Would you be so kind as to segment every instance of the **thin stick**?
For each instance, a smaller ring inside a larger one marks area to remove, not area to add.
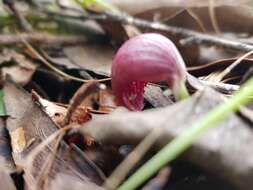
[[[22,44],[23,42],[21,38],[21,37],[31,44],[38,44],[55,45],[53,46],[60,45],[71,45],[82,44],[88,42],[88,39],[82,36],[76,35],[62,35],[58,36],[52,35],[45,33],[22,33],[18,35],[10,34],[0,34],[0,45],[5,45],[9,46],[18,44]]]
[[[162,22],[169,22],[167,21],[171,20],[179,15],[183,12],[184,12],[185,9],[183,8],[170,15],[160,20]],[[158,21],[158,19],[154,19],[154,21]]]
[[[53,162],[55,159],[56,154],[59,147],[61,141],[65,133],[65,131],[62,131],[59,135],[53,147],[53,149],[44,162],[44,164],[42,168],[41,173],[37,176],[36,181],[37,189],[39,189],[39,187],[45,187],[45,186],[47,183],[48,176],[51,168],[52,168]]]
[[[236,66],[242,62],[242,61],[253,53],[253,50],[249,52],[240,57],[229,66],[223,71],[218,75],[218,81],[222,80],[225,76],[231,72]]]
[[[221,33],[221,31],[219,27],[216,15],[214,3],[214,0],[209,0],[209,4],[208,8],[211,21],[213,27],[216,33],[219,34]]]
[[[155,142],[159,137],[162,133],[163,130],[159,127],[158,128],[154,128],[135,148],[126,158],[123,162],[121,162],[119,166],[115,169],[109,178],[107,178],[107,179],[103,185],[104,188],[109,190],[110,189],[116,189],[118,186],[124,179],[135,164],[139,161]]]
[[[108,13],[104,13],[102,14],[96,14],[95,13],[96,17],[91,15],[91,19],[92,18],[96,20],[107,20],[121,23],[122,24],[126,24],[133,25],[140,28],[147,29],[151,29],[156,31],[165,32],[176,37],[190,39],[185,45],[192,43],[199,44],[211,45],[215,45],[219,47],[225,48],[238,51],[247,52],[253,50],[253,46],[248,44],[237,41],[227,39],[207,34],[205,34],[182,28],[173,26],[166,25],[162,23],[158,22],[152,22],[141,19],[135,18],[131,16],[125,14],[121,14],[117,15]],[[87,16],[84,18],[87,19]],[[78,17],[81,18],[83,17]]]
[[[86,13],[83,15],[79,16],[67,15],[47,10],[42,10],[49,15],[54,16],[59,16],[73,19],[84,20],[90,19],[91,20],[96,20],[111,21],[116,22],[122,24],[132,25],[143,29],[147,29],[154,30],[160,32],[165,32],[171,35],[181,38],[185,39],[189,39],[185,45],[189,45],[191,43],[209,45],[214,45],[219,47],[226,48],[232,50],[246,52],[253,50],[253,46],[239,41],[236,41],[219,37],[213,35],[205,34],[191,30],[179,27],[166,25],[160,22],[155,22],[149,21],[142,19],[136,18],[126,14],[121,14],[101,13],[97,14],[93,13]]]
[[[72,127],[68,126],[64,128],[62,128],[52,134],[38,145],[37,147],[30,152],[28,157],[24,160],[24,164],[26,173],[26,177],[30,179],[26,181],[29,183],[29,188],[31,188],[33,190],[37,190],[37,187],[35,179],[33,178],[32,171],[33,163],[35,159],[36,156],[42,151],[44,147],[49,146],[49,144],[65,131],[70,129]]]
[[[190,8],[186,8],[187,11],[190,16],[196,21],[203,33],[206,33],[207,31],[203,23],[197,14]]]
[[[200,18],[199,18],[197,14],[196,14],[189,8],[185,8],[181,9],[177,11],[171,15],[166,18],[163,18],[161,21],[164,23],[174,18],[182,13],[186,10],[187,12],[190,16],[191,17],[194,19],[199,26],[202,31],[202,32],[206,32],[206,30],[203,23]]]

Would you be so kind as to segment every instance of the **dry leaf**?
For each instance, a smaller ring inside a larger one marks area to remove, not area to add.
[[[81,67],[82,68],[100,73],[108,75],[109,74],[110,74],[112,60],[114,53],[114,52],[110,46],[106,45],[101,45],[91,44],[89,45],[72,47],[64,48],[64,51],[68,58],[75,64]]]
[[[11,177],[10,176],[7,171],[8,171],[8,169],[3,167],[4,166],[1,166],[0,171],[0,185],[1,189],[6,190],[16,190],[16,188]]]
[[[22,89],[11,82],[6,82],[4,86],[4,95],[5,93],[4,99],[7,113],[9,116],[7,120],[7,128],[11,136],[11,141],[12,145],[21,142],[20,146],[15,150],[19,150],[16,152],[12,152],[14,160],[16,165],[22,165],[22,161],[20,159],[25,156],[26,156],[29,151],[35,147],[42,141],[53,133],[58,129],[53,122],[35,103],[30,95]],[[16,137],[21,137],[17,140]],[[24,150],[24,143],[26,144]]]
[[[0,166],[7,168],[10,171],[8,172],[12,172],[15,168],[15,167],[11,153],[11,148],[9,136],[8,131],[7,133],[5,118],[0,118]]]
[[[86,160],[82,157],[80,153],[68,146],[65,142],[58,139],[61,132],[51,119],[40,108],[33,100],[30,94],[29,94],[12,82],[6,82],[4,87],[6,111],[9,116],[7,120],[7,128],[11,136],[12,147],[13,151],[12,154],[16,165],[24,169],[25,173],[25,181],[28,187],[41,189],[45,187],[46,189],[50,183],[58,173],[67,173],[76,178],[87,181],[91,180],[97,183],[102,183],[103,179],[94,168],[90,167]],[[55,154],[54,151],[55,147],[57,148]]]
[[[35,91],[32,91],[32,95],[34,100],[38,102],[41,106],[42,110],[46,112],[51,119],[57,124],[60,126],[64,121],[65,115],[66,117],[67,109],[65,105],[65,107],[49,101],[40,97]]]
[[[8,52],[7,55],[3,55],[9,57],[9,60],[7,60],[1,63],[7,65],[2,67],[3,76],[10,75],[17,84],[23,85],[27,84],[31,79],[37,67],[37,66],[24,56],[18,53],[14,52]]]
[[[57,175],[55,180],[51,182],[51,184],[49,188],[49,190],[71,190],[69,189],[76,190],[103,190],[103,188],[98,186],[95,184],[89,181],[83,181],[70,175],[62,173],[61,173]]]
[[[155,128],[160,127],[164,129],[163,134],[158,140],[157,146],[164,145],[173,138],[179,135],[202,117],[224,99],[222,95],[211,89],[208,88],[189,99],[167,107],[140,112],[117,111],[108,115],[95,118],[84,126],[82,129],[85,135],[90,134],[93,138],[101,143],[108,143],[117,145],[128,144],[135,144],[139,142],[151,131]],[[253,134],[249,124],[235,114],[231,114],[227,119],[220,123],[218,127],[209,131],[199,138],[188,151],[184,154],[184,158],[210,172],[214,173],[222,178],[227,180],[237,188],[243,190],[247,190],[251,183],[253,163],[253,153],[252,149],[253,145]]]

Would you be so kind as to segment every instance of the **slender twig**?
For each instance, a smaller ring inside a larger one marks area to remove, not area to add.
[[[173,19],[178,16],[186,10],[183,8],[170,15],[164,18],[160,19],[153,19],[153,21],[159,21],[164,23],[169,21]]]
[[[220,47],[238,51],[247,52],[253,50],[253,46],[248,44],[239,42],[240,41],[231,40],[223,38],[208,34],[205,34],[191,30],[182,28],[181,27],[171,26],[158,22],[153,22],[142,19],[137,18],[124,14],[117,14],[104,13],[100,14],[90,14],[91,18],[91,19],[100,20],[105,20],[117,22],[122,24],[126,24],[133,25],[137,27],[145,29],[149,29],[162,32],[165,32],[169,34],[183,39],[187,39],[187,43],[184,44],[186,45],[192,43],[208,45],[214,45]],[[81,17],[75,17],[81,19],[83,18]],[[85,16],[85,19],[87,19],[87,16]]]
[[[207,30],[204,25],[204,24],[197,14],[190,8],[186,8],[186,10],[190,16],[194,19],[199,26],[201,30],[203,33],[207,32]]]
[[[105,185],[103,185],[105,189],[116,189],[121,182],[122,182],[129,172],[134,166],[137,162],[138,163],[145,154],[152,146],[155,142],[161,135],[163,130],[159,127],[157,127],[152,130],[136,147],[126,158],[123,162],[121,162],[119,166],[115,169],[109,178],[108,177],[104,184]]]
[[[209,0],[209,4],[208,8],[211,21],[211,23],[216,33],[219,34],[221,33],[221,31],[219,27],[216,15],[215,8],[214,0]]]
[[[51,169],[57,153],[57,151],[59,147],[61,141],[65,133],[65,131],[62,131],[60,135],[58,136],[54,145],[52,151],[47,157],[47,158],[44,162],[44,164],[42,168],[41,166],[41,171],[37,177],[36,178],[36,182],[37,188],[38,190],[40,186],[45,187],[47,184],[47,180],[49,175],[48,175]]]
[[[98,13],[84,13],[80,16],[71,15],[67,15],[63,13],[56,12],[45,9],[39,9],[43,12],[50,16],[62,17],[71,19],[84,20],[90,19],[91,20],[113,21],[122,24],[133,25],[140,28],[145,29],[154,30],[160,32],[165,32],[171,35],[184,39],[185,45],[187,45],[191,43],[207,45],[214,45],[219,47],[226,48],[232,50],[246,52],[253,50],[253,45],[251,45],[237,41],[223,38],[208,34],[205,34],[191,30],[179,27],[166,25],[160,22],[154,22],[141,19],[126,14]]]
[[[205,28],[203,23],[197,14],[195,13],[194,12],[191,8],[184,8],[182,9],[181,9],[177,11],[171,15],[166,18],[162,18],[164,19],[160,20],[160,22],[166,23],[164,22],[167,22],[172,19],[178,16],[184,12],[184,11],[188,11],[187,12],[190,16],[191,17],[194,19],[199,26],[202,32],[206,32],[207,30]],[[158,19],[153,21],[159,21]]]
[[[22,38],[29,43],[33,44],[37,44],[54,45],[54,46],[61,45],[70,45],[83,44],[88,42],[89,40],[83,36],[73,35],[59,35],[61,36],[52,35],[44,33],[23,33],[18,35],[8,34],[0,34],[0,45],[15,45],[23,43]]]
[[[224,70],[219,74],[217,80],[219,81],[221,80],[227,75],[239,64],[246,58],[249,56],[253,53],[253,50],[251,51],[247,53],[246,53],[240,57],[230,65]]]
[[[45,147],[49,147],[49,144],[53,141],[55,140],[60,136],[68,130],[72,128],[72,126],[67,126],[65,127],[60,129],[52,134],[38,145],[37,147],[30,152],[28,157],[24,160],[24,164],[26,173],[26,177],[29,179],[28,182],[29,187],[34,190],[37,190],[37,186],[36,182],[37,182],[33,176],[32,172],[33,164],[30,164],[34,162],[35,158]]]

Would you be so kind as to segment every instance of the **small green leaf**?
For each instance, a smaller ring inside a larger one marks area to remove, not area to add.
[[[93,5],[94,4],[96,4],[96,0],[75,0],[76,2],[82,6],[82,8],[87,9]]]
[[[0,90],[0,116],[6,116],[6,112],[4,102],[4,94],[3,90]]]
[[[80,5],[83,9],[89,9],[95,11],[104,12],[108,12],[116,14],[119,14],[120,12],[117,8],[110,4],[102,0],[75,0],[76,3]]]

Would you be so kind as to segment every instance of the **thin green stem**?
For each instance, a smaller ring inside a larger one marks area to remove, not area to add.
[[[175,83],[173,89],[173,93],[174,95],[176,100],[178,101],[188,98],[190,96],[186,87],[185,82],[186,81],[181,80],[177,79],[179,80],[176,80],[176,85]]]
[[[216,126],[220,122],[226,118],[229,114],[236,111],[243,105],[248,104],[252,99],[248,98],[253,95],[253,76],[234,96],[223,103],[219,105],[212,110],[204,117],[198,122],[179,136],[173,140],[162,149],[152,158],[138,170],[124,183],[117,189],[122,190],[132,190],[137,188],[149,178],[153,175],[161,168],[169,162],[175,159],[179,155],[192,145],[194,141],[209,129]]]
[[[6,116],[6,112],[4,102],[4,95],[3,90],[0,90],[0,116]]]

